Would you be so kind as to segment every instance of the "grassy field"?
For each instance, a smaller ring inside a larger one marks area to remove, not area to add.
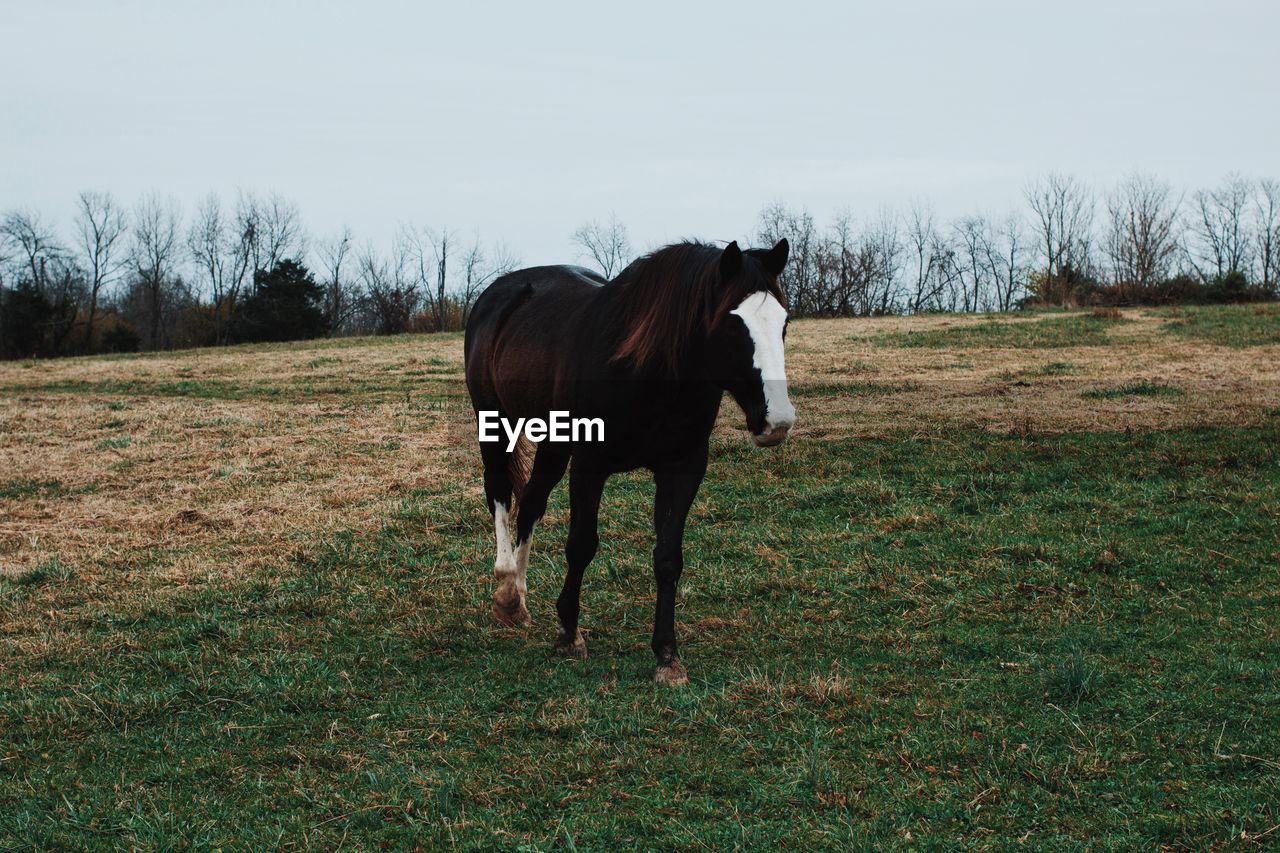
[[[788,354],[800,422],[790,441],[771,452],[751,448],[729,404],[716,431],[711,470],[691,519],[677,620],[691,685],[663,690],[652,685],[649,480],[639,475],[616,478],[604,494],[601,550],[587,577],[583,622],[592,657],[577,663],[551,654],[567,512],[562,486],[534,543],[529,630],[498,630],[489,619],[492,545],[461,376],[460,336],[369,339],[0,365],[0,847],[508,847],[542,849],[891,845],[1274,846],[1280,837],[1280,314],[1274,306],[1192,310],[793,322]]]

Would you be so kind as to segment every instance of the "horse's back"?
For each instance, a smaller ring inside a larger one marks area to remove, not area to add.
[[[549,408],[557,378],[563,374],[563,364],[575,325],[584,307],[597,295],[605,280],[588,269],[572,266],[544,266],[518,270],[496,279],[478,298],[470,314],[465,335],[466,381],[477,409],[497,406],[513,416],[531,416]]]

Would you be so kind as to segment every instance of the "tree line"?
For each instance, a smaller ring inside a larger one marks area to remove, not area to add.
[[[1033,181],[1024,190],[1025,209],[999,217],[976,213],[942,223],[927,204],[913,204],[904,215],[887,210],[861,222],[844,213],[820,229],[807,211],[772,203],[761,213],[758,240],[765,246],[786,235],[792,243],[791,259],[781,279],[796,316],[856,316],[918,312],[1003,311],[1032,306],[1128,305],[1263,300],[1280,296],[1280,182],[1229,176],[1217,187],[1180,195],[1157,177],[1135,172],[1101,194],[1081,179],[1052,172]]]
[[[0,357],[17,358],[144,350],[345,335],[442,331],[462,328],[477,296],[495,277],[520,265],[509,248],[445,229],[403,226],[387,251],[357,245],[350,229],[316,240],[307,233],[297,205],[277,195],[240,194],[231,204],[211,193],[185,217],[176,202],[152,193],[128,207],[106,192],[81,193],[71,232],[65,236],[37,213],[15,209],[0,216]],[[1151,175],[1133,174],[1101,194],[1076,177],[1050,173],[1029,183],[1024,192],[1025,209],[998,218],[979,213],[942,222],[926,204],[913,204],[903,215],[887,209],[861,220],[845,212],[820,229],[808,211],[771,203],[760,212],[757,239],[762,246],[787,236],[793,250],[782,280],[795,316],[851,316],[950,311],[1007,311],[1030,305],[1143,304],[1271,299],[1280,293],[1280,183],[1229,176],[1218,187],[1182,194]],[[572,235],[582,257],[612,279],[634,256],[625,224],[615,216],[583,225]]]
[[[85,192],[79,196],[72,231],[66,238],[36,211],[12,210],[0,216],[0,357],[17,358],[147,350],[333,336],[437,331],[461,328],[477,295],[493,278],[518,266],[518,260],[505,246],[462,237],[453,230],[403,226],[386,252],[356,244],[350,229],[316,241],[307,233],[297,205],[281,196],[242,194],[230,206],[215,194],[205,197],[186,218],[176,202],[152,193],[127,207],[109,193]]]

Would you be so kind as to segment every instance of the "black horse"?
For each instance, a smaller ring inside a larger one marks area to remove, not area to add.
[[[530,467],[528,442],[509,451],[507,439],[480,442],[487,502],[495,521],[497,586],[492,603],[493,616],[503,625],[527,625],[526,574],[532,531],[570,462],[570,528],[565,551],[568,572],[556,605],[562,630],[554,648],[567,655],[584,659],[587,650],[578,626],[582,573],[596,553],[598,508],[606,479],[614,473],[641,468],[652,470],[656,482],[654,567],[657,599],[652,647],[657,658],[657,683],[687,683],[687,674],[678,657],[674,620],[675,593],[683,566],[682,541],[686,518],[707,468],[709,439],[724,390],[734,397],[758,446],[778,445],[795,422],[795,411],[787,395],[783,350],[787,313],[777,280],[790,250],[785,239],[771,249],[741,250],[735,242],[722,249],[698,243],[672,244],[634,262],[611,282],[577,266],[550,266],[525,269],[497,278],[477,300],[465,330],[465,374],[474,409],[516,422],[520,417],[549,420],[553,410],[604,421],[603,441],[538,442]],[[517,499],[514,551],[507,531],[513,496]]]

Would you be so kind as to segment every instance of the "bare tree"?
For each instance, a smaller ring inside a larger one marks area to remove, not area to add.
[[[58,242],[52,227],[45,223],[38,213],[15,210],[6,214],[0,222],[0,237],[11,247],[10,252],[18,258],[22,269],[21,276],[27,278],[37,291],[43,292],[46,286],[51,261],[62,257],[66,253]]]
[[[1095,204],[1093,192],[1088,186],[1072,176],[1052,173],[1029,184],[1024,194],[1036,217],[1045,266],[1042,299],[1065,301],[1073,298],[1071,276],[1089,273],[1091,265],[1092,231]]]
[[[803,209],[792,216],[786,232],[790,245],[788,261],[784,271],[790,279],[790,285],[794,291],[797,311],[801,313],[814,313],[819,299],[817,267],[817,253],[819,238],[812,215]],[[764,241],[761,245],[775,245],[778,240]]]
[[[1015,299],[1024,287],[1026,276],[1023,239],[1023,223],[1016,214],[1009,214],[1000,232],[1001,245],[996,276],[996,302],[999,310],[1008,311],[1013,307]]]
[[[329,320],[330,335],[335,336],[346,332],[355,315],[358,305],[350,283],[344,275],[343,267],[351,250],[353,238],[350,228],[345,227],[340,234],[320,242],[318,249],[319,260],[323,268],[321,284],[325,292],[325,313]]]
[[[82,263],[87,274],[88,303],[83,342],[87,350],[91,345],[99,299],[103,289],[119,275],[127,263],[124,241],[127,230],[127,218],[125,212],[109,193],[82,192],[79,197],[79,206],[76,219]]]
[[[1196,224],[1197,251],[1193,258],[1193,264],[1203,280],[1221,279],[1236,273],[1242,274],[1248,279],[1251,240],[1246,219],[1247,208],[1252,191],[1252,183],[1240,175],[1228,175],[1220,187],[1214,190],[1196,192],[1195,199],[1198,214]]]
[[[357,258],[357,275],[366,296],[376,332],[384,335],[404,333],[422,303],[421,274],[418,268],[421,256],[402,231],[394,242],[390,261],[382,259],[370,247],[363,250]]]
[[[220,343],[226,342],[241,297],[258,270],[269,270],[285,258],[300,259],[306,255],[307,241],[296,205],[275,194],[262,198],[250,193],[241,193],[232,214],[226,215],[216,194],[210,194],[200,204],[187,235],[187,247],[208,289],[212,300],[215,339]]]
[[[857,246],[851,213],[843,210],[833,221],[818,253],[819,279],[827,283],[821,288],[826,297],[820,311],[835,316],[849,316],[867,312],[867,277],[858,274],[860,270]]]
[[[1172,200],[1170,186],[1150,176],[1135,173],[1122,181],[1107,198],[1109,221],[1104,247],[1111,264],[1113,281],[1124,297],[1133,300],[1152,294],[1160,284],[1169,278],[1179,249],[1177,231],[1179,201]]]
[[[8,342],[6,338],[6,332],[7,322],[5,314],[7,308],[6,289],[5,279],[12,259],[8,245],[8,240],[0,233],[0,356],[8,350]]]
[[[572,239],[583,249],[583,257],[589,257],[600,269],[606,279],[611,279],[625,267],[631,259],[631,248],[626,227],[618,218],[615,213],[611,213],[609,219],[603,223],[595,221],[588,222],[575,231]]]
[[[1275,295],[1280,288],[1280,182],[1270,179],[1258,180],[1255,198],[1255,237],[1258,247],[1258,258],[1262,289],[1266,294]]]
[[[898,217],[891,210],[883,209],[877,218],[864,229],[860,242],[860,255],[866,259],[863,263],[868,299],[868,314],[882,315],[900,310],[901,299],[899,281],[901,271],[903,247]]]
[[[793,314],[820,316],[858,316],[888,313],[900,309],[899,277],[902,246],[897,218],[890,211],[882,211],[878,218],[861,228],[855,228],[851,215],[843,211],[821,234],[812,228],[812,220],[806,213],[794,214],[775,204],[762,213],[761,243],[769,243],[784,235],[799,234],[799,246],[812,245],[801,257],[800,274],[787,282]]]
[[[167,309],[172,294],[170,290],[175,284],[177,238],[180,216],[177,204],[171,199],[165,201],[153,192],[138,203],[133,218],[132,265],[143,296],[148,348],[157,349],[163,345],[162,332],[162,316]]]
[[[263,229],[263,263],[261,267],[269,270],[285,258],[300,260],[306,256],[309,240],[302,223],[299,208],[295,203],[273,192],[261,205]]]
[[[447,287],[447,267],[449,255],[449,233],[447,228],[441,230],[438,236],[433,235],[431,239],[436,265],[436,285],[432,303],[435,331],[445,331],[447,322],[447,307],[446,303]]]
[[[76,318],[77,304],[83,294],[83,277],[75,267],[70,254],[59,243],[53,230],[36,212],[10,211],[0,222],[0,244],[7,245],[7,253],[15,259],[14,275],[19,286],[25,283],[47,309],[38,316],[37,326],[23,330],[21,347],[27,354],[58,353]]]
[[[235,218],[236,228],[247,262],[247,277],[251,278],[258,270],[269,270],[285,258],[300,259],[306,256],[308,239],[301,223],[300,213],[296,204],[276,194],[261,198],[251,193],[242,193],[238,199]]]
[[[999,272],[998,257],[1000,253],[996,246],[996,237],[988,219],[981,214],[961,218],[954,226],[958,251],[958,268],[962,311],[988,310],[993,306]]]
[[[439,233],[403,224],[394,242],[392,265],[398,285],[390,292],[399,292],[401,287],[413,293],[415,305],[428,313],[432,331],[444,331],[447,312],[446,292],[450,235],[447,229]],[[410,325],[406,319],[405,329]]]
[[[927,310],[950,312],[962,310],[967,293],[967,287],[964,276],[965,269],[961,251],[948,235],[940,230],[933,235],[933,243],[931,254],[935,261],[939,298],[934,305],[926,306]]]
[[[45,297],[50,307],[47,329],[48,352],[52,355],[61,355],[66,353],[64,345],[74,326],[79,312],[79,308],[86,300],[86,286],[85,275],[69,253],[63,253],[46,266]]]
[[[819,258],[820,240],[812,215],[806,210],[792,211],[780,203],[772,203],[761,211],[758,239],[761,246],[771,246],[784,237],[790,242],[789,261],[777,280],[794,313],[801,315],[818,313]]]
[[[12,262],[11,248],[7,237],[1,229],[0,231],[0,293],[3,292],[5,277],[8,271],[9,266]],[[2,221],[0,221],[0,229],[3,228]]]
[[[216,343],[223,343],[227,340],[229,323],[240,288],[245,278],[247,262],[239,244],[229,233],[229,225],[222,211],[220,198],[211,192],[198,206],[187,236],[187,246],[194,262],[208,286],[214,325],[214,338]]]
[[[915,272],[911,292],[908,297],[907,310],[912,313],[941,309],[943,296],[949,277],[946,268],[950,252],[939,237],[932,208],[918,203],[913,203],[907,218],[907,239],[915,261]]]
[[[506,245],[500,244],[490,251],[486,251],[477,237],[462,258],[462,281],[458,293],[458,299],[461,304],[464,328],[475,301],[488,284],[498,277],[517,268],[520,260]]]

